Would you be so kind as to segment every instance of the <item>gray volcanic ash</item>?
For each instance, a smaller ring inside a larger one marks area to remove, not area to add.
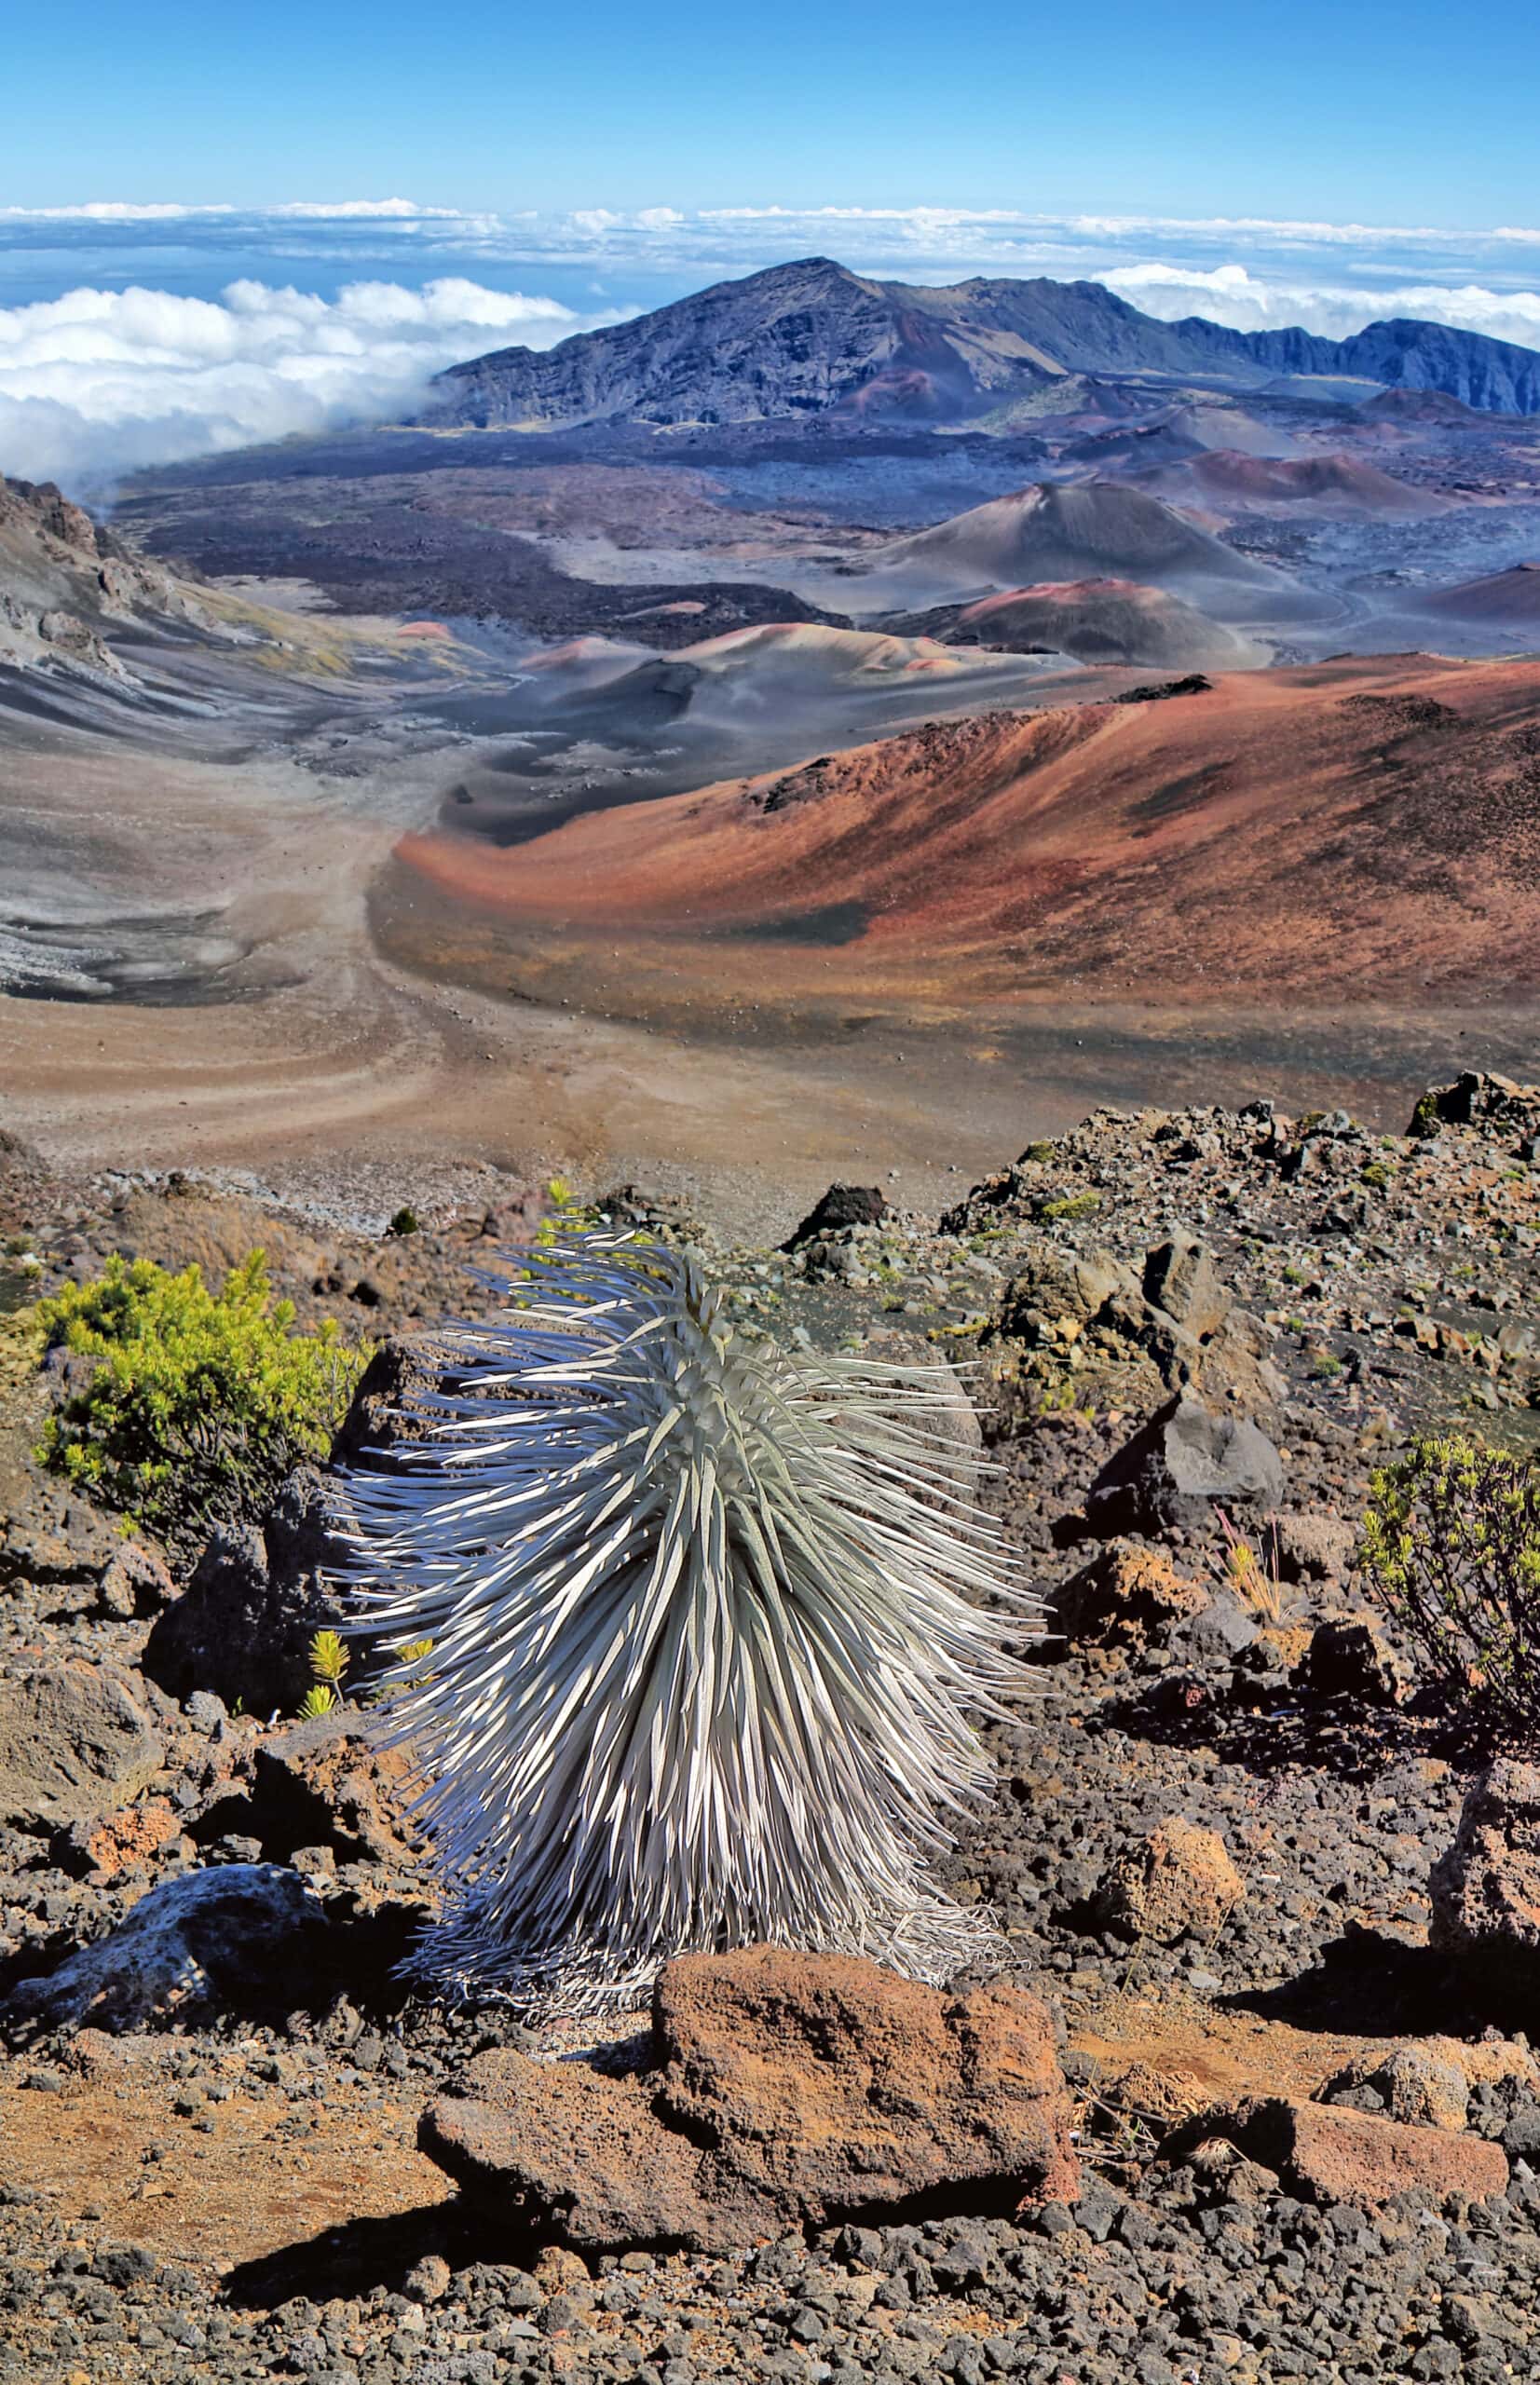
[[[1250,622],[1316,618],[1328,608],[1278,572],[1242,554],[1147,492],[1103,480],[1076,484],[1042,483],[995,499],[931,528],[890,543],[865,559],[871,579],[906,590],[913,602],[970,595],[982,588],[1013,589],[1039,583],[1112,578],[1129,579],[1184,596],[1227,620]]]
[[[1413,488],[1351,455],[1333,453],[1298,457],[1272,457],[1236,450],[1215,449],[1159,467],[1141,478],[1141,486],[1174,503],[1200,506],[1229,512],[1307,510],[1323,516],[1375,516],[1431,514],[1445,510],[1448,500],[1424,490]]]

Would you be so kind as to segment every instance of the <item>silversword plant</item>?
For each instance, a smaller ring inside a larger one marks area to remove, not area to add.
[[[493,1320],[447,1334],[443,1421],[389,1470],[354,1476],[359,1596],[367,1623],[401,1652],[385,1712],[422,1774],[421,1812],[443,1875],[443,1915],[419,1950],[417,1969],[444,1984],[578,2011],[634,1998],[671,1955],[757,1942],[865,1955],[938,1982],[998,1942],[988,1912],[950,1901],[933,1877],[961,1815],[988,1790],[990,1774],[972,1721],[1024,1683],[1021,1609],[997,1529],[974,1506],[976,1455],[948,1425],[958,1386],[942,1367],[896,1368],[779,1350],[742,1335],[692,1257],[616,1234],[590,1233],[511,1255],[507,1307]]]

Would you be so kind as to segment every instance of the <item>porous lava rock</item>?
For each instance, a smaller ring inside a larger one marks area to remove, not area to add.
[[[1518,1132],[1540,1132],[1540,1086],[1526,1085],[1493,1071],[1466,1070],[1461,1073],[1449,1086],[1430,1088],[1418,1099],[1407,1132],[1413,1137],[1425,1137],[1437,1132],[1441,1124],[1510,1124]]]
[[[1328,2083],[1321,2099],[1331,2104],[1350,2104],[1359,2097],[1368,2100],[1368,2108],[1382,2107],[1388,2117],[1402,2123],[1460,2131],[1465,2127],[1471,2084],[1460,2061],[1429,2046],[1413,2042],[1398,2047],[1383,2058],[1360,2057]]]
[[[175,1581],[162,1553],[143,1542],[129,1542],[110,1559],[98,1582],[98,1598],[102,1612],[118,1620],[150,1617],[170,1604],[176,1594]]]
[[[133,1797],[159,1770],[164,1751],[142,1682],[113,1666],[70,1657],[22,1664],[0,1682],[0,1821],[37,1830],[98,1819]]]
[[[1180,1393],[1160,1408],[1099,1472],[1087,1495],[1085,1514],[1091,1532],[1103,1538],[1206,1523],[1217,1506],[1273,1507],[1283,1496],[1283,1466],[1277,1449],[1258,1426],[1247,1418],[1213,1412],[1189,1393]]]
[[[143,1898],[111,1933],[76,1952],[47,1975],[21,1981],[0,2010],[0,2029],[21,2035],[90,2027],[116,2032],[208,2022],[233,2011],[281,2010],[295,2001],[326,1927],[321,1910],[293,1871],[268,1865],[229,1864],[172,1876]]]
[[[303,1721],[263,1739],[252,1758],[251,1826],[269,1856],[287,1860],[299,1848],[329,1846],[340,1861],[368,1861],[411,1871],[418,1859],[403,1817],[411,1795],[412,1768],[403,1751],[379,1745],[380,1734],[357,1713],[343,1710]]]
[[[1298,1510],[1270,1519],[1263,1539],[1264,1555],[1275,1567],[1279,1579],[1289,1585],[1340,1580],[1351,1569],[1356,1540],[1356,1528],[1342,1518],[1326,1511]]]
[[[1170,1945],[1188,1933],[1207,1936],[1217,1932],[1244,1893],[1244,1883],[1219,1834],[1208,1829],[1174,1816],[1160,1823],[1114,1860],[1104,1875],[1095,1899],[1098,1914],[1107,1926],[1129,1936]]]
[[[1465,1798],[1454,1843],[1434,1866],[1430,1876],[1431,1944],[1469,1967],[1472,1975],[1497,1995],[1532,1999],[1540,1989],[1540,1766],[1504,1757],[1477,1777]]]
[[[336,1626],[340,1603],[327,1574],[346,1563],[347,1551],[334,1532],[332,1495],[318,1470],[301,1467],[289,1478],[260,1526],[239,1524],[216,1527],[184,1593],[155,1621],[142,1658],[146,1674],[179,1700],[201,1690],[214,1693],[231,1708],[264,1716],[296,1708],[311,1684],[308,1645],[316,1630]]]
[[[948,2207],[1006,2212],[1025,2201],[1071,2200],[1079,2190],[1068,2097],[1044,2006],[1016,1987],[991,1984],[958,1997],[914,1983],[862,1959],[756,1947],[719,1956],[686,1956],[665,1967],[655,1990],[652,2069],[617,2078],[575,2065],[541,2065],[509,2049],[481,2054],[424,2117],[420,2144],[482,2206],[587,2252],[663,2242],[721,2251],[797,2228],[946,2202]]]
[[[1457,2192],[1473,2201],[1502,2194],[1508,2184],[1508,2160],[1500,2145],[1444,2127],[1413,2126],[1373,2114],[1302,2099],[1275,2096],[1250,2099],[1221,2112],[1209,2111],[1166,2142],[1162,2155],[1179,2159],[1201,2143],[1221,2136],[1260,2165],[1277,2174],[1286,2190],[1300,2199],[1328,2205],[1376,2209],[1403,2194],[1419,2193],[1438,2202]]]
[[[1056,1627],[1074,1646],[1138,1647],[1161,1642],[1172,1628],[1199,1615],[1209,1601],[1207,1589],[1180,1574],[1164,1552],[1132,1542],[1114,1541],[1104,1547],[1060,1588],[1056,1599]]]

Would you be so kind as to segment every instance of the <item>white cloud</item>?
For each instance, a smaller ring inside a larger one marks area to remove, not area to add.
[[[81,287],[54,301],[0,311],[0,469],[22,477],[85,485],[132,468],[399,413],[413,403],[431,374],[445,364],[512,342],[545,347],[591,322],[553,299],[497,292],[462,278],[445,277],[415,291],[388,281],[359,281],[345,287],[334,301],[251,279],[232,281],[215,302],[135,286],[120,292]]]
[[[1376,286],[1369,313],[1364,292],[1346,287],[1264,280],[1235,262],[1206,270],[1188,266],[1152,261],[1104,271],[1096,277],[1144,311],[1168,320],[1194,314],[1243,330],[1298,326],[1334,338],[1349,337],[1371,319],[1408,318],[1435,321],[1532,348],[1540,343],[1540,291],[1495,291],[1479,284]]]

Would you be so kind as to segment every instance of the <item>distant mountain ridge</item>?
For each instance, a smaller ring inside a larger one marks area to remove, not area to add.
[[[1359,379],[1392,388],[1437,392],[1482,412],[1540,415],[1540,352],[1433,322],[1388,320],[1338,342],[1298,328],[1244,333],[1194,317],[1170,323],[1143,314],[1100,282],[981,279],[936,289],[870,280],[826,258],[808,258],[725,282],[630,321],[577,335],[544,352],[515,346],[453,367],[439,376],[422,421],[483,427],[573,426],[628,418],[652,424],[728,424],[831,414],[965,420],[1074,375],[1151,374],[1258,388],[1278,375]]]

